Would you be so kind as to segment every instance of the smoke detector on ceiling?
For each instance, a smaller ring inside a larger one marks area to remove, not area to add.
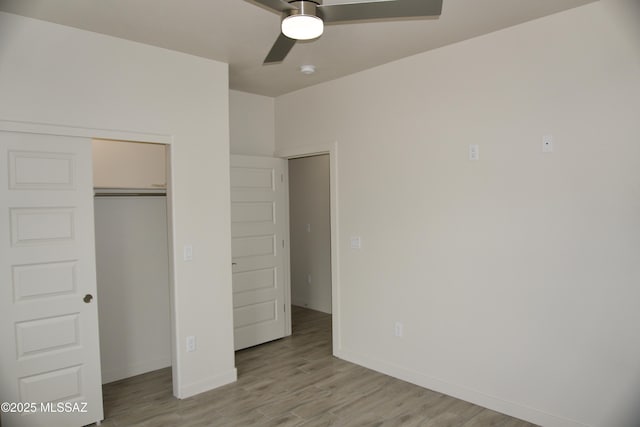
[[[300,66],[300,72],[306,75],[309,75],[315,73],[316,69],[317,68],[313,65],[309,64],[310,65],[304,65]]]

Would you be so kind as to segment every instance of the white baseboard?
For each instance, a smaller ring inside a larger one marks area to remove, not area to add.
[[[324,307],[316,306],[316,305],[301,301],[292,301],[292,306],[297,306],[328,314],[332,314],[331,309],[328,309]]]
[[[391,363],[374,359],[343,348],[333,353],[336,357],[425,388],[457,398],[504,414],[546,427],[589,427],[577,421],[554,415],[532,408],[482,393],[462,386],[437,379]]]
[[[112,382],[122,379],[127,378],[171,366],[171,358],[163,358],[161,359],[141,362],[121,367],[113,368],[102,368],[102,384],[106,384]]]
[[[292,298],[291,305],[293,306],[306,307],[306,301],[304,301],[294,298]]]
[[[179,399],[183,399],[208,391],[236,381],[237,379],[237,369],[233,367],[233,369],[225,373],[207,378],[196,382],[179,387],[177,396]]]

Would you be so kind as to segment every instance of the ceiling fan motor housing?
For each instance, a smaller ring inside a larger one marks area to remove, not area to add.
[[[289,2],[295,9],[288,10],[283,13],[283,18],[291,16],[300,15],[313,16],[317,17],[322,18],[318,13],[317,6],[322,5],[322,0],[294,0]]]

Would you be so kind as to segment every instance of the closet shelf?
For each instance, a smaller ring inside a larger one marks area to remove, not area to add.
[[[162,188],[154,189],[118,188],[94,188],[94,197],[142,197],[149,196],[151,197],[166,196],[166,189]]]

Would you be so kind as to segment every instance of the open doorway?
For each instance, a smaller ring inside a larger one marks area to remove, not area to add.
[[[239,155],[231,155],[231,223],[234,325],[235,350],[242,350],[294,334],[291,321],[295,321],[297,308],[315,311],[325,317],[328,324],[329,350],[338,355],[340,350],[339,329],[339,299],[337,275],[337,252],[336,147],[332,145],[321,150],[308,152],[297,150],[280,154],[281,158]],[[315,233],[316,250],[306,253],[322,253],[319,257],[308,259],[315,267],[298,263],[297,252],[302,250],[298,243],[291,247],[292,240],[307,239]],[[298,206],[313,203],[296,195],[314,193],[320,197],[321,208],[317,205],[308,212],[290,228],[290,191],[293,190],[293,215],[297,216]],[[303,178],[296,175],[295,182],[291,188],[289,169],[290,161],[296,171],[308,169],[304,164],[312,162],[320,171]],[[292,272],[296,277],[294,286],[302,288],[303,293],[292,291]],[[297,265],[291,270],[291,251]]]
[[[341,320],[341,311],[340,307],[341,297],[341,290],[338,258],[339,247],[338,196],[338,142],[331,143],[287,148],[276,152],[276,156],[288,161],[309,158],[321,155],[328,155],[329,175],[328,181],[329,189],[330,227],[328,232],[330,239],[331,308],[331,313],[328,319],[331,344],[330,349],[332,356],[342,357]]]
[[[311,319],[321,319],[332,314],[331,230],[330,162],[329,153],[288,160],[289,182],[289,221],[291,254],[290,258],[291,274],[292,334],[298,332]]]
[[[172,355],[171,350],[171,325],[169,223],[167,192],[168,161],[167,146],[159,144],[104,140],[93,140],[94,204],[97,282],[102,384],[112,384],[139,375],[164,369],[163,378],[171,378]],[[109,416],[109,409],[105,394],[105,416]],[[167,391],[171,391],[171,384],[167,384]]]
[[[261,340],[252,346],[237,346],[235,356],[236,367],[244,388],[259,387],[267,393],[283,390],[299,390],[307,381],[304,377],[316,375],[325,369],[329,370],[340,350],[338,335],[339,303],[337,281],[337,256],[336,147],[332,145],[317,151],[292,151],[280,154],[280,158],[231,155],[231,191],[234,310],[235,336],[247,329],[238,319],[247,323],[245,295],[254,288],[260,290],[263,300],[276,307],[285,306],[280,315],[264,316],[274,323],[279,318],[285,318],[288,324],[280,330],[279,339]],[[275,262],[278,252],[285,258],[276,268],[269,266],[269,270],[274,272],[251,286],[246,277],[247,272],[261,271],[245,265],[253,253]],[[270,244],[262,247],[249,242],[250,232],[256,234],[257,227],[265,227],[260,236],[270,236]],[[284,305],[271,295],[278,289],[284,290]],[[257,325],[260,317],[254,316],[250,325]],[[274,281],[273,278],[284,278],[284,283]],[[277,384],[275,388],[264,385]]]

